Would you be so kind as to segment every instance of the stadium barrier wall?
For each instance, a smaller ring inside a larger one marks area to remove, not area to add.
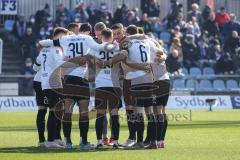
[[[240,96],[224,96],[220,95],[218,96],[170,96],[169,99],[167,106],[168,109],[191,109],[208,110],[209,106],[206,102],[207,99],[216,99],[216,105],[212,107],[214,109],[212,110],[229,109],[240,109]],[[0,97],[0,111],[30,111],[37,110],[37,105],[34,96],[30,96],[28,97]],[[78,109],[78,106],[73,108]]]

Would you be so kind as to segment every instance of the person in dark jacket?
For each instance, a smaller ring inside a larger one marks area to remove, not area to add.
[[[240,50],[240,38],[237,31],[232,31],[232,33],[231,37],[227,38],[229,39],[225,42],[224,48],[225,52],[229,52],[231,54],[239,54]]]
[[[215,15],[213,14],[211,14],[207,20],[203,23],[202,30],[204,31],[208,31],[210,37],[214,37],[218,35],[219,31],[219,29],[218,25],[215,20]]]
[[[224,24],[223,29],[223,34],[225,38],[226,41],[231,35],[232,31],[238,31],[236,32],[240,33],[240,22],[236,20],[236,16],[234,14],[230,14],[230,20],[229,22]]]
[[[145,34],[149,33],[147,32],[152,32],[151,23],[149,22],[147,13],[144,13],[142,17],[142,20],[137,23],[137,26],[142,27],[144,30]]]
[[[27,58],[25,61],[25,64],[21,67],[20,74],[25,76],[25,77],[20,79],[19,82],[19,95],[24,96],[32,96],[33,94],[33,89],[32,84],[33,86],[33,81],[32,77],[35,73],[35,72],[32,67],[33,64],[31,58]]]
[[[23,55],[24,59],[28,58],[35,59],[37,55],[37,50],[35,46],[36,44],[36,37],[33,33],[33,31],[31,27],[28,27],[25,34],[21,39],[20,45],[22,49],[23,53]]]
[[[188,68],[195,67],[199,67],[199,55],[197,45],[195,44],[195,40],[194,36],[190,34],[191,35],[186,35],[186,37],[184,39],[183,46],[182,44],[183,58],[183,63],[184,67]]]
[[[169,73],[176,75],[180,75],[181,73],[182,64],[181,63],[178,59],[179,59],[178,50],[174,49],[169,55],[166,60],[166,63]]]
[[[236,68],[233,62],[229,53],[225,53],[225,55],[224,53],[218,61],[217,60],[216,67],[216,72],[217,74],[221,74],[230,75],[235,73],[236,69]]]

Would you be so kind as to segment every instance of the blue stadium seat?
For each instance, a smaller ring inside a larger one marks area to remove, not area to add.
[[[184,75],[188,75],[189,73],[188,74],[188,69],[187,68],[183,68],[182,71],[182,72]]]
[[[160,34],[160,38],[163,42],[168,44],[170,42],[171,38],[171,34],[168,32],[161,32]]]
[[[177,79],[173,81],[173,89],[178,90],[186,89],[185,88],[185,81],[182,79]]]
[[[226,83],[226,88],[230,90],[237,90],[239,88],[238,83],[236,80],[227,80]]]
[[[206,67],[204,68],[203,69],[203,75],[214,75],[215,73],[214,69],[210,67]]]
[[[193,90],[194,90],[195,86],[195,81],[192,79],[190,79],[186,81],[186,89]]]
[[[226,89],[225,84],[223,80],[214,80],[213,83],[213,88],[217,90],[222,90]]]
[[[197,89],[203,91],[211,91],[213,88],[211,81],[207,80],[200,80],[199,84],[197,85]]]
[[[14,20],[6,20],[4,24],[4,29],[10,32],[13,30]]]
[[[190,75],[195,75],[193,76],[201,75],[201,69],[197,67],[194,67],[190,68]]]

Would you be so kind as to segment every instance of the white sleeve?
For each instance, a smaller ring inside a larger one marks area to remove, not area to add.
[[[54,57],[54,59],[59,67],[61,65],[66,62],[63,60],[64,56],[63,58],[63,54],[61,50],[62,49],[57,48],[57,50],[56,48],[53,55]]]
[[[59,41],[55,44],[53,45],[56,46],[65,46],[67,41],[67,37],[70,37],[68,36],[64,36],[62,37],[59,39],[58,39],[54,41]]]
[[[160,51],[162,50],[158,47],[157,46],[152,40],[149,40],[150,50],[150,51],[155,53]]]
[[[88,52],[88,55],[94,56],[95,58],[96,54],[97,51],[93,49],[89,49],[91,50]]]
[[[36,59],[36,64],[40,66],[41,66],[41,54],[40,52]]]
[[[91,49],[98,50],[104,50],[105,46],[105,44],[99,44],[96,42],[95,42],[93,38],[89,36],[86,42],[87,42],[87,44]]]
[[[37,72],[40,70],[40,66],[39,66],[35,64],[33,66],[33,70]]]
[[[51,46],[49,47],[54,46],[53,40],[49,39],[45,40],[38,41],[40,42],[38,43],[42,46],[47,47]]]

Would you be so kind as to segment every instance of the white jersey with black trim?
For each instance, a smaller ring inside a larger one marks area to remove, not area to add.
[[[41,82],[41,64],[38,64],[36,61],[33,66],[33,70],[37,72],[36,73],[34,77],[33,81],[40,82]]]
[[[61,77],[62,77],[61,73],[61,69],[59,66],[66,62],[62,59],[64,59],[64,55],[60,47],[48,47],[50,48],[45,48],[41,50],[36,60],[37,64],[41,64],[41,78],[42,84],[41,82],[42,88],[43,90],[48,89],[53,89],[62,88],[62,82]]]
[[[128,57],[129,60],[134,62],[135,63],[150,63],[151,61],[151,53],[152,47],[153,49],[152,43],[149,43],[149,39],[144,39],[140,40],[136,39],[133,39],[129,41],[130,47],[129,45],[128,52],[129,52]],[[135,70],[128,67],[123,63],[122,64],[124,71],[125,79],[134,79],[139,77],[146,76],[148,77],[151,76],[151,73],[148,73],[144,71],[140,70]]]
[[[120,87],[119,84],[119,77],[115,77],[118,76],[118,71],[119,63],[109,66],[106,66],[102,68],[97,68],[96,71],[96,76],[95,80],[96,88],[105,87]],[[102,50],[96,51],[97,50],[92,50],[88,53],[91,55],[95,57],[104,61],[108,61],[109,60],[118,53],[119,53],[119,49],[117,46],[115,49],[111,51]],[[102,43],[103,45],[108,43],[104,42],[106,43]]]
[[[149,43],[150,43],[152,47],[151,48],[151,54],[150,58],[151,57],[150,61],[153,75],[154,79],[154,81],[163,80],[169,80],[169,73],[167,71],[165,61],[161,63],[156,63],[156,60],[155,62],[157,52],[160,51],[164,53],[164,49],[160,47],[156,47],[158,46],[154,43],[158,43],[153,41],[156,41],[152,39],[149,39]]]
[[[67,35],[62,37],[58,40],[53,41],[51,40],[45,40],[38,42],[42,45],[45,46],[61,46],[63,49],[65,56],[69,57],[70,58],[79,57],[87,55],[90,50],[90,49],[99,50],[104,50],[104,47],[106,47],[102,44],[98,44],[91,36],[82,34],[78,34],[80,35]],[[86,68],[86,66],[82,66],[82,67],[73,68],[73,71],[68,74],[70,75],[80,77],[84,77],[84,71]]]
[[[42,69],[38,70],[34,77],[34,81],[39,82],[41,82],[41,70]]]

